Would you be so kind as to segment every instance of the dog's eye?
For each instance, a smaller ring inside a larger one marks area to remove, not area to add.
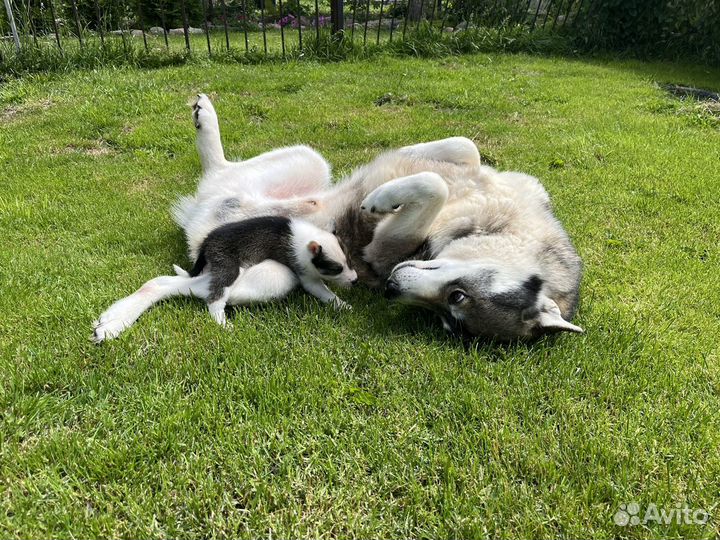
[[[448,298],[448,303],[452,305],[455,305],[461,303],[464,299],[465,301],[466,296],[463,292],[459,290],[454,290],[456,291],[451,292]]]

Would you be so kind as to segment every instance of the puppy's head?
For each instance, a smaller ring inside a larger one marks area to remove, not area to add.
[[[476,262],[436,259],[428,261],[407,261],[396,266],[387,281],[385,293],[386,297],[405,303],[425,307],[438,313],[446,329],[452,333],[470,336],[483,336],[503,340],[535,337],[548,333],[561,331],[582,332],[581,328],[564,319],[557,304],[543,292],[544,283],[536,273]]]
[[[337,237],[331,233],[303,220],[293,219],[291,223],[292,239],[292,247],[297,261],[305,273],[312,274],[327,282],[337,283],[342,286],[349,286],[357,281],[357,274],[349,265],[346,255]]]
[[[334,283],[343,287],[347,287],[357,282],[358,277],[356,271],[351,268],[347,260],[346,255],[341,246],[336,236],[330,233],[323,231],[319,231],[307,244],[306,248],[310,257],[310,262],[313,268],[318,274],[323,281]]]

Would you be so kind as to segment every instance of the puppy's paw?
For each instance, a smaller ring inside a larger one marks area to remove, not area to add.
[[[380,186],[372,192],[361,202],[361,210],[374,214],[382,214],[395,213],[401,210],[404,202],[398,198],[396,190],[389,186]]]
[[[175,264],[173,264],[173,269],[175,273],[177,276],[186,277],[190,277],[188,272],[179,266]]]
[[[332,302],[333,307],[337,310],[340,311],[350,311],[352,310],[352,306],[348,303],[338,298],[335,298]]]
[[[216,323],[225,328],[232,327],[231,323],[227,320],[226,311],[225,313],[226,302],[223,300],[219,300],[213,302],[208,305],[209,312],[212,318]]]

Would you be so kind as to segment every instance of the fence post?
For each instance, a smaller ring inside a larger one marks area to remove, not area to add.
[[[72,0],[72,5],[73,13],[76,25],[76,29],[81,49],[82,49],[83,45],[82,29],[79,17],[76,0]]]
[[[181,11],[183,22],[183,26],[185,42],[187,51],[190,52],[191,48],[189,34],[189,25],[188,16],[186,8],[185,0],[181,0]]]
[[[60,35],[58,29],[56,14],[53,2],[52,0],[49,0],[49,5],[51,12],[53,27],[58,47],[61,53],[63,52]]]
[[[330,0],[332,33],[335,34],[344,32],[344,0]]]
[[[6,9],[8,20],[14,40],[16,49],[19,53],[20,49],[20,43],[18,34],[10,2],[10,0],[4,0],[4,4]]]

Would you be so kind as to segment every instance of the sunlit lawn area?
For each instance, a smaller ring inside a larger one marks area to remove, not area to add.
[[[459,537],[717,537],[720,484],[720,362],[717,338],[720,333],[720,119],[710,107],[670,97],[656,83],[678,82],[719,90],[720,71],[674,64],[478,55],[431,60],[385,58],[347,63],[277,63],[252,66],[207,62],[157,70],[105,69],[19,79],[0,87],[0,226],[4,235],[0,251],[0,538]],[[200,170],[188,102],[198,91],[213,95],[229,154],[245,158],[284,144],[309,143],[331,160],[337,178],[387,148],[455,135],[473,137],[487,163],[540,176],[586,264],[578,322],[588,332],[527,344],[465,346],[447,337],[432,316],[388,303],[378,294],[357,287],[343,295],[355,309],[339,315],[298,292],[285,302],[233,312],[231,333],[213,323],[201,302],[181,298],[156,307],[117,340],[98,347],[89,342],[92,320],[115,300],[177,263],[187,265],[183,239],[167,210],[177,196],[193,191]],[[678,504],[710,512],[710,524],[616,526],[612,520],[621,503],[672,509]]]

